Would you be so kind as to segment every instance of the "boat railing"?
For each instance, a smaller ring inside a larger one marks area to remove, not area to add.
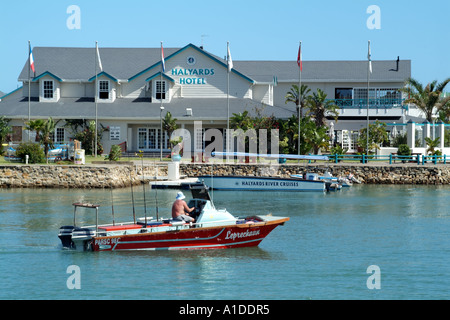
[[[435,164],[439,163],[446,164],[448,159],[447,155],[424,155],[420,154],[402,155],[393,154],[385,155],[376,155],[356,154],[358,155],[346,154],[343,155],[339,154],[328,155],[330,161],[336,163],[343,161],[357,161],[365,164],[371,162],[386,162],[392,165],[396,161],[415,163],[418,165],[427,163],[427,162]]]
[[[76,226],[76,216],[77,208],[81,207],[86,208],[95,209],[96,211],[96,222],[95,229],[97,235],[98,231],[98,208],[101,206],[99,205],[88,203],[73,203],[74,209],[74,213],[73,224],[75,228]]]

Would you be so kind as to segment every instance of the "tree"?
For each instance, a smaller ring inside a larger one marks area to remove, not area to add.
[[[450,100],[450,96],[445,97],[441,97],[441,95],[446,86],[450,82],[450,78],[449,78],[438,84],[437,80],[427,84],[424,88],[420,82],[412,78],[406,79],[405,87],[400,90],[408,95],[408,99],[405,100],[405,103],[411,103],[416,105],[425,115],[426,119],[430,122],[434,121],[432,118],[434,111],[438,112],[442,109],[448,104]]]
[[[67,118],[65,121],[66,122],[65,127],[70,129],[74,138],[82,143],[82,146],[86,153],[94,155],[95,147],[94,149],[95,141],[95,121],[89,121],[84,119],[80,120],[76,119],[72,120]],[[98,127],[97,134],[97,149],[99,154],[103,154],[103,147],[101,141],[103,133],[109,131],[109,127],[104,127],[101,123],[99,129]],[[83,131],[78,131],[81,129]]]
[[[439,112],[439,116],[438,118],[445,123],[450,123],[450,101],[447,101],[447,103],[443,104],[440,109]],[[450,95],[448,96],[449,98],[450,96]],[[442,102],[444,102],[443,100]]]
[[[358,146],[363,149],[363,154],[368,154],[368,151],[374,149],[379,149],[383,143],[389,142],[389,138],[388,134],[386,130],[386,124],[382,123],[377,120],[376,122],[369,125],[369,150],[367,150],[367,128],[361,129],[357,142]]]
[[[171,113],[169,112],[168,111],[162,121],[163,131],[166,131],[169,138],[170,139],[173,132],[178,129],[179,126],[175,123],[178,119],[172,117]],[[173,148],[173,145],[172,140],[169,140],[170,144],[171,144],[171,148]]]
[[[245,131],[252,127],[252,120],[250,116],[249,115],[247,110],[246,110],[242,113],[233,113],[233,115],[230,119],[230,124],[232,128],[237,129],[241,129]]]
[[[429,137],[427,137],[424,139],[428,147],[427,149],[427,153],[430,155],[441,155],[441,153],[439,150],[435,150],[438,146],[439,148],[440,141],[440,137],[433,139]]]
[[[44,146],[44,152],[47,164],[48,164],[48,154],[49,148],[52,148],[53,146],[52,133],[53,135],[56,128],[56,126],[59,121],[55,123],[51,116],[50,118],[44,122],[44,123],[41,129],[40,130],[40,136],[39,138],[42,143]]]
[[[327,100],[327,95],[321,89],[317,89],[317,94],[315,91],[312,96],[307,96],[307,105],[309,109],[308,115],[311,115],[314,120],[317,127],[326,126],[326,121],[325,121],[327,114],[332,115],[336,122],[339,114],[338,111],[339,107],[335,104],[334,100]]]
[[[36,136],[35,141],[38,142],[40,141],[40,132],[45,124],[45,121],[41,119],[36,119],[38,120],[30,120],[30,121],[25,123],[26,127],[25,128],[30,131],[34,131],[36,132]]]
[[[6,141],[6,140],[8,136],[11,132],[11,128],[9,125],[10,119],[5,118],[4,116],[0,116],[0,156],[1,154],[1,153],[4,141]]]
[[[285,100],[285,105],[289,102],[291,102],[295,103],[296,107],[297,116],[300,115],[300,118],[303,118],[303,110],[306,105],[306,98],[310,91],[310,89],[306,86],[308,85],[301,85],[301,91],[299,95],[299,86],[297,85],[292,85],[290,91],[286,93]]]
[[[315,121],[309,117],[305,117],[301,122],[301,154],[306,154],[312,152],[317,155],[320,150],[327,150],[329,145],[329,137],[327,133],[327,126],[321,126],[317,127]]]

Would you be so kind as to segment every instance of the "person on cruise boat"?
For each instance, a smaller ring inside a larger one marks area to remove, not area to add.
[[[189,212],[190,213],[195,210],[195,207],[189,208],[185,201],[184,202],[185,197],[183,193],[182,192],[178,192],[176,199],[172,207],[172,219],[187,222],[195,222],[195,219],[189,216]]]

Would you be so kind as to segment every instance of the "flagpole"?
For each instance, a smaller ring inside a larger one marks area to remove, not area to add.
[[[31,120],[31,77],[30,73],[31,67],[31,43],[29,39],[28,44],[28,124]],[[31,140],[30,131],[29,129],[28,131],[28,141],[30,141]]]
[[[97,148],[97,144],[98,124],[97,126],[98,118],[98,103],[97,99],[98,93],[97,74],[97,62],[98,56],[97,58],[98,52],[98,42],[96,41],[95,61],[95,148],[94,146],[95,154],[95,158],[97,158],[97,152],[98,152]]]
[[[367,138],[366,145],[367,150],[366,152],[368,156],[369,154],[369,101],[369,95],[370,83],[371,63],[371,58],[370,43],[370,39],[368,42],[368,62],[367,81],[367,129],[366,134]]]
[[[301,146],[301,140],[300,142],[301,131],[300,127],[301,123],[300,108],[301,110],[301,100],[302,94],[301,94],[302,74],[302,60],[301,47],[302,43],[300,40],[299,49],[299,55],[298,59],[299,71],[299,81],[298,106],[298,155],[302,154],[300,150]]]
[[[229,42],[227,42],[227,123],[226,142],[226,151],[229,152],[229,132],[230,128],[229,117],[229,107],[230,109],[229,102],[229,76],[230,72],[229,65],[229,58],[230,60],[229,53]]]
[[[163,85],[163,72],[165,71],[164,68],[165,68],[164,65],[165,62],[162,60],[164,59],[163,52],[163,43],[161,40],[161,66],[160,85],[160,104],[161,102],[160,111],[160,132],[160,161],[162,161],[162,138],[163,134],[162,129],[162,110],[164,110],[163,103],[163,97],[162,93]]]

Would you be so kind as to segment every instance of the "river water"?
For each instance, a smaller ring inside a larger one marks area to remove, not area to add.
[[[274,230],[257,248],[172,252],[115,252],[93,253],[62,250],[57,235],[60,225],[72,225],[73,213],[72,203],[81,201],[100,204],[100,223],[111,223],[113,203],[116,222],[132,220],[131,189],[111,190],[58,190],[0,189],[0,299],[127,299],[178,300],[182,299],[223,300],[394,299],[450,299],[450,209],[450,186],[370,186],[358,185],[333,193],[295,193],[214,191],[213,196],[217,208],[225,207],[235,215],[268,214],[290,217],[290,221]],[[145,199],[141,188],[134,188],[136,216],[155,216],[157,198],[160,216],[169,217],[171,205],[178,190],[146,190]],[[95,224],[94,212],[88,210],[77,219],[79,223]],[[79,290],[68,285],[72,272],[71,266],[77,266]]]

